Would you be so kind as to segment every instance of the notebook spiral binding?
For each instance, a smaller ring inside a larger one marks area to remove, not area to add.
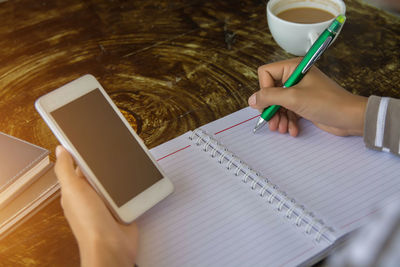
[[[189,139],[195,142],[196,146],[202,146],[202,150],[210,153],[212,158],[216,158],[217,162],[225,165],[227,169],[232,170],[235,176],[241,177],[241,181],[245,183],[249,183],[251,189],[258,192],[259,196],[264,199],[270,204],[275,206],[278,211],[283,213],[286,218],[292,222],[295,226],[304,228],[304,232],[308,235],[312,235],[314,239],[318,244],[323,239],[330,243],[333,243],[335,239],[334,230],[310,212],[302,205],[297,204],[293,198],[289,198],[285,192],[280,190],[277,186],[273,184],[267,179],[260,176],[260,174],[253,170],[244,162],[243,162],[226,148],[206,132],[201,129],[195,129],[192,133]]]

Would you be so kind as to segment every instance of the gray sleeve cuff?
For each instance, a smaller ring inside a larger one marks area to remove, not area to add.
[[[379,106],[381,99],[381,97],[375,96],[373,95],[368,98],[364,122],[364,137],[363,135],[365,145],[369,148],[375,149],[379,149],[375,146],[375,140],[377,121],[377,117]]]
[[[365,117],[364,128],[364,140],[366,147],[382,151],[390,152],[394,154],[399,155],[400,125],[400,100],[391,98],[374,96],[369,96]]]

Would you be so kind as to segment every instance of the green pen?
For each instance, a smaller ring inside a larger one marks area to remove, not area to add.
[[[287,88],[296,84],[300,81],[315,62],[319,59],[322,54],[329,46],[333,42],[334,38],[338,35],[346,19],[345,15],[339,15],[330,25],[327,29],[324,30],[308,51],[302,60],[296,68],[292,74],[284,84],[283,88]],[[279,110],[280,106],[278,105],[273,105],[266,108],[262,113],[253,131],[254,133],[264,125],[268,121],[272,118],[275,113]]]

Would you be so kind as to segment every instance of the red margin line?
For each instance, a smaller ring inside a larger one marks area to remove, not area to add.
[[[191,146],[192,145],[189,145],[185,147],[171,153],[156,160],[159,161],[165,158],[174,154],[187,148]]]
[[[361,216],[361,217],[350,222],[345,224],[345,225],[340,226],[340,229],[343,229],[367,217],[368,217],[373,214],[377,212],[379,210],[377,209],[374,210],[370,212],[365,215]]]
[[[259,117],[261,115],[257,115],[251,118],[241,122],[229,127],[218,132],[214,133],[214,135],[216,135],[220,133],[230,129],[246,122],[254,119],[255,118]]]

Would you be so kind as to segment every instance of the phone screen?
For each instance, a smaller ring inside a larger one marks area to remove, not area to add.
[[[51,114],[57,123],[82,157],[118,207],[120,207],[143,191],[163,178],[163,176],[140,145],[132,135],[118,115],[102,94],[99,89],[96,89],[55,110]]]

